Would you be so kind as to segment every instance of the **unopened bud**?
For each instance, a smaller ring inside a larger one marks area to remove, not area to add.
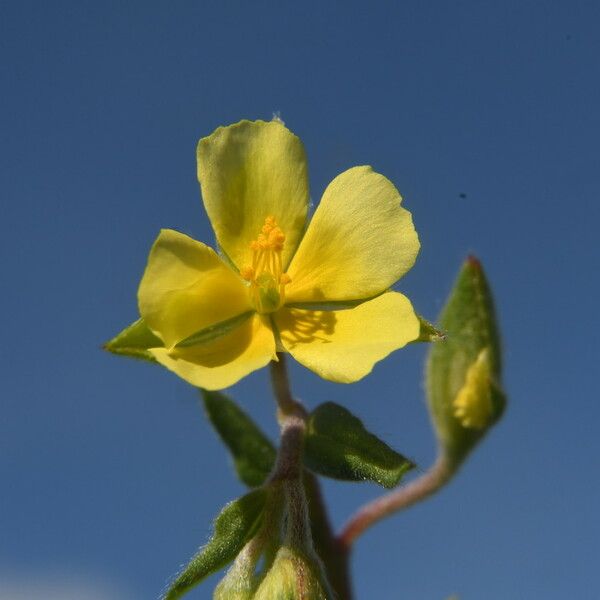
[[[464,264],[439,320],[439,325],[446,333],[446,340],[432,345],[427,363],[426,382],[429,408],[441,447],[450,464],[457,466],[501,415],[505,405],[505,398],[500,386],[501,360],[497,326],[492,296],[480,263],[474,258],[469,258]]]
[[[235,561],[228,571],[225,576],[217,586],[213,594],[213,600],[251,600],[258,585],[258,579],[255,573],[258,560],[262,551],[262,541],[259,537],[255,537],[248,543],[238,555]]]
[[[217,585],[213,595],[213,600],[252,600],[255,588],[253,582],[238,581],[236,582],[229,580],[227,576]]]
[[[281,547],[278,551],[272,565],[268,570],[252,600],[331,600],[325,592],[326,586],[322,581],[320,564],[312,561],[302,553],[287,547]]]

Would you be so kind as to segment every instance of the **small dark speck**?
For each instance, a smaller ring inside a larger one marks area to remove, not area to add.
[[[566,36],[566,40],[569,41],[572,39],[572,35],[571,34],[567,34]]]
[[[467,194],[465,193],[459,193],[459,198],[464,199],[466,199],[467,198]]]

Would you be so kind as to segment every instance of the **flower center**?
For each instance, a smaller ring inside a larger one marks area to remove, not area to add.
[[[273,216],[268,216],[265,220],[257,239],[251,242],[250,247],[253,252],[252,265],[243,267],[240,272],[242,278],[249,282],[251,299],[256,311],[262,314],[272,313],[278,309],[284,301],[285,293],[285,287],[291,280],[289,276],[283,272],[281,254],[284,246],[285,236]]]

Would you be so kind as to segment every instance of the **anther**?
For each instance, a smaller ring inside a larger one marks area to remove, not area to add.
[[[243,279],[248,281],[252,281],[254,279],[255,275],[255,271],[253,267],[249,266],[245,266],[240,270],[240,274]]]

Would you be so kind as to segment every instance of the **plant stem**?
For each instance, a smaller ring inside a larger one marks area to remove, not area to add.
[[[311,525],[313,542],[316,550],[324,565],[330,585],[334,591],[336,600],[352,600],[352,590],[350,568],[349,553],[341,544],[335,536],[329,520],[317,477],[306,470],[304,479],[309,508],[309,514]]]
[[[278,361],[271,361],[270,365],[271,371],[271,378],[274,394],[280,411],[284,413],[297,412],[306,417],[307,415],[306,411],[300,402],[296,401],[292,396],[287,369],[287,360],[284,353],[277,353]]]
[[[302,467],[302,451],[308,415],[302,404],[292,397],[286,366],[286,358],[284,354],[278,354],[279,362],[271,361],[271,378],[278,409],[278,419],[281,430],[281,439],[275,467],[270,481],[284,480],[301,482],[303,477],[303,502],[307,503],[308,514],[310,521],[310,536],[316,552],[323,564],[327,578],[333,590],[336,600],[352,600],[348,554],[333,534],[317,478]]]
[[[342,548],[349,552],[356,539],[367,529],[377,522],[393,513],[409,507],[433,494],[449,481],[455,472],[443,454],[440,454],[437,460],[427,472],[417,479],[393,492],[388,493],[361,507],[349,520],[337,538]]]
[[[278,354],[279,361],[271,361],[271,378],[278,409],[278,419],[281,431],[279,448],[275,468],[271,476],[271,480],[299,479],[302,472],[302,453],[306,423],[307,413],[303,406],[292,397],[286,367],[284,354]]]

